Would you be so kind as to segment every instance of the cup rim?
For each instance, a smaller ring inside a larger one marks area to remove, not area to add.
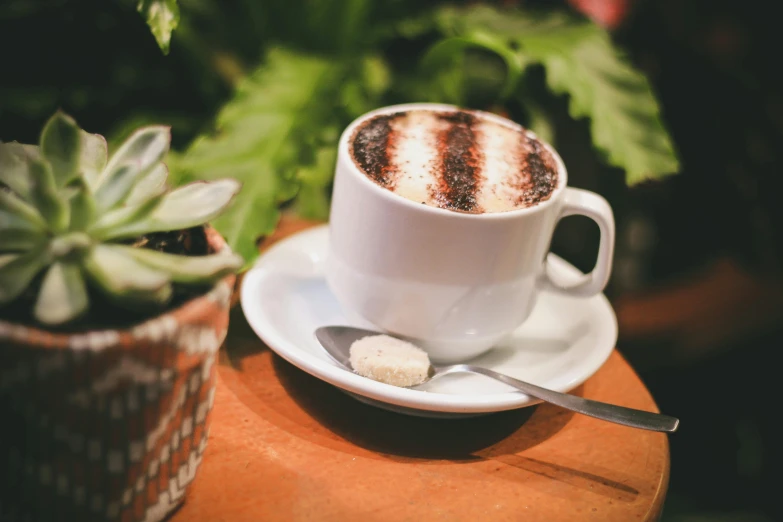
[[[562,196],[567,186],[567,170],[561,157],[553,147],[530,130],[507,118],[481,110],[463,108],[449,104],[421,102],[385,106],[368,112],[358,117],[345,128],[338,143],[338,167],[341,162],[346,163],[348,169],[354,177],[360,178],[360,182],[376,194],[393,202],[421,212],[444,216],[451,216],[457,219],[505,220],[540,212],[555,204]],[[453,111],[457,110],[468,111],[499,124],[524,133],[530,137],[539,141],[555,160],[558,177],[557,184],[548,199],[529,207],[497,212],[472,213],[455,211],[432,206],[419,204],[382,187],[363,173],[351,158],[349,142],[356,128],[365,121],[379,115],[387,114],[407,110]]]

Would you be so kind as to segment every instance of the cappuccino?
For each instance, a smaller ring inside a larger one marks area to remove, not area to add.
[[[350,156],[358,168],[370,179],[379,185],[411,201],[458,212],[477,213],[503,212],[530,207],[549,199],[558,184],[558,170],[556,161],[541,141],[516,125],[503,123],[480,113],[464,110],[442,110],[413,109],[373,117],[361,124],[350,139]]]

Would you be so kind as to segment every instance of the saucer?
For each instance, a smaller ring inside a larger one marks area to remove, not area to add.
[[[396,387],[371,380],[345,370],[334,363],[315,338],[315,328],[327,325],[346,325],[374,329],[371,325],[343,311],[328,287],[323,274],[328,244],[328,225],[323,225],[293,235],[271,247],[245,275],[241,290],[242,309],[253,330],[277,354],[299,368],[343,390],[359,400],[378,407],[405,414],[430,417],[460,417],[526,407],[541,402],[487,377],[470,374],[456,374],[440,377],[415,390]],[[579,386],[600,368],[613,351],[617,337],[617,322],[611,306],[603,294],[585,299],[543,291],[529,319],[496,347],[474,359],[470,362],[549,389],[566,392]],[[580,271],[551,253],[548,268],[562,282],[576,281],[583,275]]]

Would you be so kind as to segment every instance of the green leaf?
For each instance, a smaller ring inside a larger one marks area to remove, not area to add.
[[[36,275],[48,264],[50,257],[45,246],[41,246],[33,250],[26,252],[15,257],[8,261],[8,257],[0,267],[0,304],[5,304],[13,300],[17,297],[25,290]]]
[[[112,157],[98,180],[95,198],[98,211],[102,213],[126,202],[136,189],[137,185],[143,183],[135,197],[137,201],[139,197],[152,197],[155,191],[162,192],[161,187],[157,185],[162,175],[165,182],[166,167],[160,162],[168,151],[170,142],[170,128],[161,126],[151,126],[138,130],[126,140]]]
[[[485,31],[500,37],[514,39],[523,35],[556,31],[565,24],[573,23],[575,21],[564,13],[556,11],[545,12],[533,10],[524,11],[517,9],[502,9],[487,5],[476,5],[468,7],[454,7],[448,5],[439,9],[435,15],[436,25],[441,32],[448,36],[457,36],[469,34],[475,31]]]
[[[108,151],[106,139],[102,136],[97,134],[92,134],[82,131],[80,135],[81,141],[81,154],[79,160],[79,170],[90,187],[94,187],[107,163],[107,157]]]
[[[124,225],[112,228],[106,231],[104,239],[130,238],[153,232],[178,230],[203,224],[220,215],[242,186],[234,179],[225,179],[212,182],[196,182],[177,189],[164,196],[162,202],[145,218],[129,222]]]
[[[46,241],[47,237],[40,231],[0,227],[0,251],[6,251],[10,252],[19,251],[26,251],[32,249]],[[0,221],[2,217],[0,214]]]
[[[369,96],[375,97],[377,102],[377,97],[382,96],[390,87],[392,78],[388,65],[380,56],[372,55],[364,58],[361,63],[360,77]]]
[[[0,254],[0,269],[1,269],[19,256],[21,254],[17,254],[13,253],[15,254]]]
[[[342,51],[351,51],[353,46],[357,45],[360,37],[367,29],[367,19],[371,9],[372,0],[344,0],[340,2],[331,2],[339,5],[339,12],[338,17],[341,26],[339,30],[340,46]],[[321,3],[327,3],[322,0]]]
[[[625,169],[627,182],[631,184],[677,172],[679,165],[671,140],[661,121],[659,107],[647,79],[630,65],[602,28],[590,23],[559,14],[531,14],[516,10],[499,10],[484,5],[470,8],[445,8],[438,17],[441,30],[450,35],[466,36],[487,32],[504,39],[509,50],[517,49],[523,63],[545,66],[547,83],[552,92],[569,95],[569,112],[575,118],[589,117],[593,144],[604,153],[610,164]]]
[[[528,128],[540,139],[545,142],[550,144],[554,142],[555,136],[555,132],[554,125],[549,114],[539,103],[529,98],[525,98],[523,103],[528,115]]]
[[[40,149],[43,156],[49,163],[57,186],[61,187],[68,183],[78,172],[82,151],[82,131],[71,117],[62,112],[57,112],[49,120],[43,129],[40,141]]]
[[[415,39],[420,38],[435,31],[436,25],[436,21],[434,16],[432,10],[428,9],[422,13],[409,16],[406,12],[406,17],[395,21],[391,24],[386,26],[382,25],[374,29],[375,40],[389,40],[395,37],[401,37],[407,39]]]
[[[0,230],[5,229],[16,229],[42,231],[46,229],[47,223],[35,207],[32,206],[13,193],[0,189]],[[0,242],[0,250],[5,245]]]
[[[338,111],[339,99],[336,94],[347,74],[348,68],[342,61],[333,61],[281,49],[274,49],[268,54],[266,63],[240,84],[233,99],[224,106],[217,119],[218,133],[197,139],[177,164],[178,174],[186,179],[213,179],[230,176],[243,181],[243,190],[226,212],[212,223],[227,240],[228,244],[249,263],[258,255],[256,241],[259,236],[271,233],[279,218],[279,203],[296,194],[296,183],[292,177],[305,151],[305,137],[315,135],[327,124],[331,126]]]
[[[170,277],[165,272],[147,267],[139,262],[129,255],[119,245],[98,245],[93,248],[84,260],[84,267],[93,282],[108,296],[114,299],[119,299],[165,302],[171,295]]]
[[[96,202],[84,178],[78,178],[78,184],[75,188],[76,192],[70,199],[70,222],[69,231],[84,231],[88,229],[92,222],[96,214]]]
[[[44,278],[34,309],[34,314],[37,320],[44,324],[57,325],[70,321],[82,314],[88,308],[88,298],[83,276],[78,266],[68,263],[55,262],[48,270]]]
[[[144,203],[157,196],[165,193],[167,187],[166,183],[168,176],[168,169],[165,164],[159,163],[137,181],[126,201],[126,205],[136,205]]]
[[[164,198],[164,194],[160,194],[149,199],[143,203],[132,205],[126,205],[110,211],[99,217],[97,221],[88,228],[91,235],[99,239],[104,239],[111,236],[110,231],[142,220],[150,215],[160,204]]]
[[[0,183],[3,183],[21,197],[29,201],[31,186],[30,163],[33,160],[39,160],[41,156],[38,146],[21,144],[16,142],[9,143],[0,143]]]
[[[178,5],[176,0],[139,0],[137,7],[138,12],[144,17],[161,50],[165,54],[169,53],[171,35],[178,25],[180,20],[180,14]]]
[[[41,213],[51,229],[55,232],[63,232],[68,228],[69,218],[69,208],[57,192],[56,181],[49,164],[43,161],[32,161],[30,164],[30,171],[32,183],[31,192],[31,197],[36,207]]]
[[[522,57],[507,46],[506,42],[490,33],[481,31],[474,31],[468,36],[457,36],[441,40],[432,46],[421,60],[421,69],[424,74],[435,72],[444,65],[452,65],[466,49],[479,48],[496,54],[502,58],[506,67],[506,79],[502,90],[499,94],[499,98],[503,100],[509,97],[517,86],[524,67]]]
[[[125,165],[133,165],[135,172],[141,175],[157,165],[165,156],[169,149],[171,136],[169,127],[161,126],[149,126],[137,130],[126,140],[112,156],[98,181],[99,185],[104,183],[111,174]]]
[[[378,56],[370,55],[359,61],[357,71],[351,71],[340,83],[339,89],[340,103],[351,120],[378,107],[379,99],[389,88],[391,84],[391,73],[388,66],[384,60]],[[337,133],[339,137],[339,128]]]
[[[324,220],[328,218],[329,208],[329,199],[327,193],[327,187],[333,178],[336,159],[336,147],[331,144],[317,150],[314,164],[300,168],[297,174],[297,178],[300,183],[299,191],[297,195],[295,207],[297,214],[307,219]]]
[[[628,64],[613,46],[608,35],[603,29],[588,23],[581,23],[553,34],[539,35],[524,42],[523,51],[541,61],[545,65],[548,85],[554,92],[570,95],[569,112],[573,118],[589,117],[591,121],[591,133],[594,144],[605,153],[609,163],[626,170],[626,179],[629,185],[679,171],[679,165],[672,143],[661,121],[658,106],[647,79]]]
[[[116,248],[121,250],[128,255],[147,266],[167,273],[172,281],[183,283],[197,283],[214,281],[238,270],[244,263],[243,258],[231,253],[221,253],[204,256],[187,256],[164,253],[144,248],[138,248],[127,246],[117,246]]]
[[[126,164],[120,166],[113,170],[99,186],[95,195],[96,205],[99,212],[102,213],[123,203],[130,193],[135,183],[138,171],[133,165]]]

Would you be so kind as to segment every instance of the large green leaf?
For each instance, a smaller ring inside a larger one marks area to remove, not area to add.
[[[627,182],[631,184],[677,172],[679,165],[671,140],[661,121],[659,108],[647,78],[631,66],[603,29],[591,23],[559,14],[531,14],[515,10],[500,10],[485,6],[461,9],[449,8],[440,11],[439,25],[446,34],[468,38],[487,33],[504,38],[508,49],[518,53],[522,63],[544,65],[547,83],[552,92],[569,95],[569,111],[574,118],[589,117],[593,143],[605,156],[610,164],[625,169]]]
[[[217,119],[217,133],[197,139],[182,157],[169,165],[173,172],[182,179],[214,179],[229,176],[243,182],[243,189],[227,212],[213,222],[232,248],[249,263],[257,256],[256,238],[272,232],[279,218],[279,204],[295,195],[297,188],[295,175],[305,156],[315,156],[308,146],[313,144],[312,137],[320,134],[325,127],[334,127],[335,114],[341,109],[337,91],[344,82],[351,67],[341,62],[275,48],[268,54],[265,64],[240,83],[234,97],[222,110]]]
[[[662,175],[677,173],[679,164],[670,139],[661,122],[658,106],[647,79],[628,64],[614,48],[606,32],[592,24],[583,23],[562,31],[559,37],[548,34],[541,34],[525,42],[524,52],[540,60],[546,67],[547,83],[553,91],[570,95],[569,110],[574,118],[588,117],[591,121],[591,131],[594,144],[606,153],[609,164],[626,169],[627,183],[633,184]]]
[[[391,81],[391,72],[386,62],[377,55],[369,55],[355,61],[339,85],[339,103],[347,118],[351,120],[379,106],[380,99],[390,87]],[[319,133],[323,137],[332,132],[332,137],[321,141],[331,145],[335,145],[343,126],[342,123],[349,123],[335,120],[332,124],[340,124],[333,128],[326,127]]]
[[[443,39],[431,47],[422,59],[421,68],[423,74],[431,73],[443,68],[443,64],[451,66],[461,61],[461,54],[470,49],[475,48],[495,53],[502,59],[506,67],[506,77],[503,88],[499,95],[500,99],[506,99],[512,94],[523,72],[524,64],[519,53],[508,47],[504,40],[488,32],[474,31],[466,36],[456,36]]]
[[[172,33],[176,28],[180,20],[180,14],[177,0],[139,0],[136,8],[145,19],[151,31],[163,53],[168,54],[170,46],[170,41]]]
[[[328,217],[329,209],[329,200],[326,189],[333,178],[336,159],[336,147],[333,143],[316,149],[314,163],[300,168],[297,172],[297,180],[300,184],[295,207],[297,214],[307,219],[324,220]]]
[[[555,139],[555,132],[554,125],[550,116],[546,109],[536,101],[528,98],[522,100],[528,116],[528,128],[535,133],[538,138],[548,143],[553,143]]]

